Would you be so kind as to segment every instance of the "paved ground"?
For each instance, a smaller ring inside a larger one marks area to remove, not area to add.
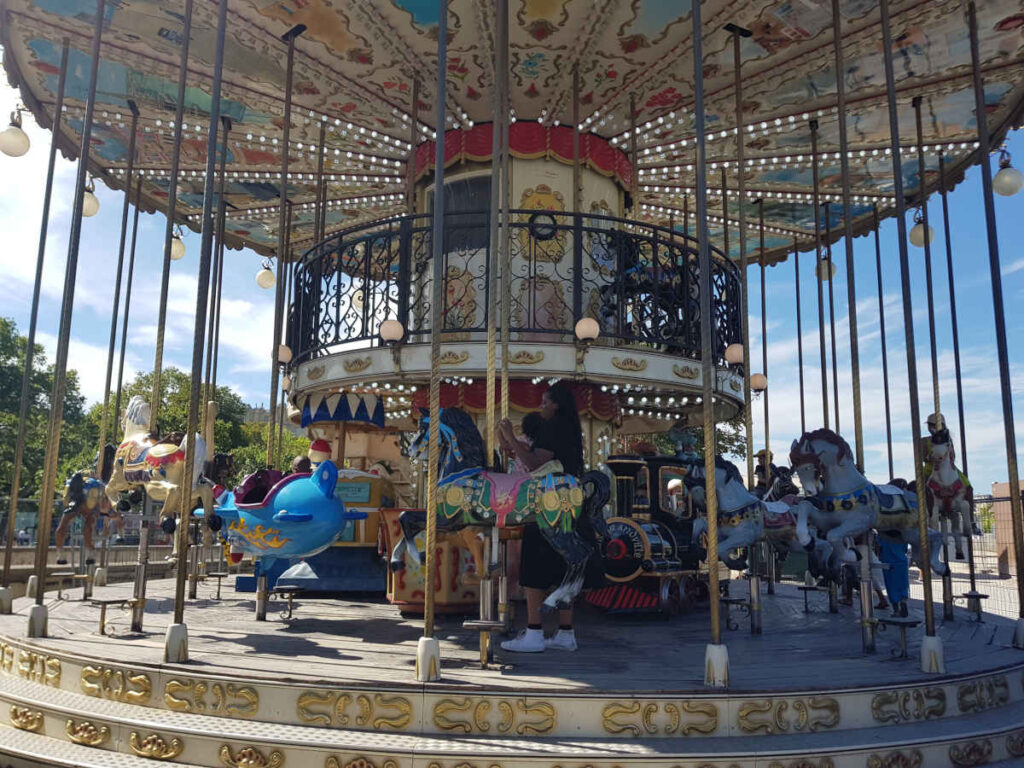
[[[255,622],[253,595],[235,593],[231,584],[225,583],[221,601],[215,601],[213,584],[202,583],[197,601],[189,601],[184,615],[189,626],[192,667],[229,674],[236,672],[273,679],[412,684],[415,645],[422,632],[421,622],[400,617],[396,609],[380,599],[298,599],[293,621],[282,620],[283,602],[272,601],[267,622]],[[477,634],[462,630],[460,617],[438,618],[445,684],[526,690],[701,691],[704,650],[709,637],[709,612],[700,610],[671,618],[614,618],[586,609],[576,617],[581,646],[577,653],[499,654],[500,663],[488,671],[478,669]],[[878,654],[864,656],[855,608],[841,607],[840,614],[829,614],[824,593],[811,595],[812,612],[804,614],[802,597],[793,585],[781,584],[775,596],[763,595],[764,634],[752,637],[742,616],[738,628],[722,635],[729,648],[733,690],[830,689],[924,679],[917,667],[916,651],[923,629],[911,630],[910,660],[895,660],[888,653],[897,636],[891,630],[880,637]],[[144,635],[128,634],[129,614],[112,607],[108,619],[111,637],[98,636],[98,608],[80,602],[58,601],[48,592],[51,637],[41,642],[66,651],[151,664],[162,660],[164,630],[173,615],[173,580],[150,581]],[[1012,621],[989,614],[981,625],[970,621],[964,609],[956,608],[956,621],[939,624],[949,674],[980,671],[1020,661],[1020,651],[1011,649]],[[0,634],[23,635],[30,600],[18,599],[13,616],[0,616]],[[95,597],[128,596],[130,583],[95,589]],[[742,594],[746,583],[733,583],[733,594]],[[922,616],[921,604],[914,601],[911,615]]]

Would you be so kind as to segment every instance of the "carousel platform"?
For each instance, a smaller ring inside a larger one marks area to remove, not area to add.
[[[713,692],[701,685],[708,613],[698,612],[663,620],[617,619],[583,611],[576,620],[582,648],[574,654],[502,655],[490,670],[478,669],[477,638],[454,617],[439,619],[444,678],[436,684],[415,683],[412,666],[421,626],[383,602],[297,598],[293,619],[285,620],[286,603],[272,602],[268,622],[255,622],[253,600],[225,584],[219,602],[211,582],[187,608],[191,662],[161,664],[164,629],[171,618],[173,581],[150,581],[144,634],[128,633],[129,615],[108,606],[106,635],[98,634],[100,607],[47,594],[50,638],[25,639],[29,600],[17,599],[14,614],[0,618],[0,765],[146,765],[157,759],[202,766],[323,766],[327,768],[458,768],[675,766],[682,768],[809,768],[1024,765],[1024,652],[1011,648],[1012,621],[988,614],[980,625],[958,610],[957,620],[940,625],[948,672],[940,676],[920,673],[915,652],[922,629],[910,630],[909,659],[898,659],[889,651],[899,638],[883,632],[876,655],[863,655],[853,608],[829,615],[823,595],[812,596],[808,614],[799,590],[787,584],[763,598],[764,635],[753,637],[741,615],[724,634],[731,658],[731,688]],[[100,601],[129,596],[130,584],[95,589]]]

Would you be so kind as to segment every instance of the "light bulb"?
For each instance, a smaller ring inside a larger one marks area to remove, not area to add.
[[[379,330],[379,334],[382,340],[386,343],[395,343],[401,340],[406,332],[401,322],[395,319],[387,319],[382,322]]]
[[[259,287],[265,289],[269,289],[275,286],[276,282],[276,278],[272,270],[265,266],[256,273],[256,281]]]
[[[100,203],[94,194],[90,190],[85,190],[83,194],[82,209],[82,217],[91,217],[98,213],[100,207]]]
[[[829,259],[822,259],[816,267],[816,272],[819,279],[824,281],[831,280],[836,274],[836,265]]]
[[[176,234],[171,237],[170,258],[173,261],[181,260],[186,254],[186,247],[183,241],[179,235]]]
[[[725,348],[725,358],[727,363],[732,364],[740,364],[743,362],[744,350],[743,345],[738,343],[732,343]]]
[[[924,247],[926,243],[931,244],[934,239],[934,230],[931,226],[927,226],[927,234],[924,222],[917,222],[911,229],[909,233],[909,241],[916,247]]]
[[[30,147],[30,141],[28,135],[22,130],[20,118],[16,113],[14,113],[9,127],[0,134],[0,151],[11,157],[19,157],[25,154]]]
[[[599,323],[594,318],[588,317],[583,317],[575,325],[575,335],[581,341],[592,341],[598,338],[600,331]]]
[[[1000,159],[1000,169],[993,178],[992,185],[993,191],[1002,196],[1012,196],[1018,193],[1024,186],[1024,174],[1010,164],[1009,155]]]
[[[750,380],[750,386],[752,391],[757,392],[762,392],[766,390],[767,386],[767,379],[764,373],[756,373],[751,375]]]

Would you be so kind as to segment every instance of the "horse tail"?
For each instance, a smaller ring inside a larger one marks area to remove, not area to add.
[[[600,471],[591,471],[584,474],[581,479],[581,485],[584,492],[584,498],[582,510],[582,517],[587,520],[599,537],[606,538],[608,534],[607,524],[603,515],[603,509],[611,497],[611,488],[610,481],[607,475]]]
[[[63,500],[66,505],[73,506],[83,503],[86,499],[85,490],[85,478],[83,472],[76,472],[67,482],[64,493]]]

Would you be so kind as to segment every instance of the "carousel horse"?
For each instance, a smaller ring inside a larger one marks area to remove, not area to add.
[[[121,492],[143,490],[152,499],[163,502],[161,527],[168,535],[176,529],[175,515],[180,508],[183,483],[188,482],[187,490],[189,509],[193,508],[197,502],[201,504],[208,524],[214,531],[220,524],[214,513],[212,486],[199,480],[206,458],[206,445],[201,435],[196,434],[193,442],[186,436],[177,440],[168,436],[161,440],[149,433],[150,407],[143,397],[135,395],[127,406],[123,422],[123,440],[116,452],[112,475],[106,487],[106,494],[112,505],[117,505]],[[186,454],[190,449],[195,451],[192,478],[183,478]]]
[[[845,539],[852,540],[873,528],[883,531],[895,531],[910,545],[916,562],[921,565],[921,554],[916,495],[892,486],[871,484],[856,466],[851,449],[844,439],[831,430],[825,428],[805,433],[792,443],[790,459],[810,503],[809,520],[847,560],[856,554],[846,552]],[[948,567],[940,559],[941,534],[931,529],[928,534],[932,570],[940,577]]]
[[[98,456],[92,472],[83,471],[77,472],[66,481],[63,499],[65,506],[54,535],[55,544],[57,549],[57,563],[64,566],[68,561],[65,552],[66,543],[73,521],[81,514],[83,521],[82,532],[86,550],[86,564],[95,563],[94,550],[94,536],[97,526],[97,514],[104,518],[113,513],[113,508],[104,492],[106,484],[110,479],[115,451],[114,446],[107,444],[104,449],[102,457]],[[123,521],[118,513],[119,529],[123,529]]]
[[[440,431],[436,510],[438,534],[456,533],[469,527],[504,528],[536,523],[541,533],[552,547],[566,562],[566,573],[562,582],[542,604],[545,611],[569,608],[582,587],[587,560],[595,552],[593,531],[604,531],[602,509],[610,497],[610,482],[604,473],[593,471],[578,479],[563,472],[559,462],[549,462],[532,473],[504,474],[486,470],[484,443],[471,417],[458,408],[442,408],[439,413]],[[406,553],[422,565],[426,558],[418,549],[414,539],[426,529],[427,510],[411,510],[402,513],[399,519],[403,535],[392,551],[390,565],[393,572],[406,568]],[[410,456],[414,459],[424,454],[429,437],[430,416],[423,410],[419,433],[410,447]],[[478,573],[483,573],[482,564],[478,563]]]
[[[952,441],[948,429],[942,429],[923,439],[927,464],[931,469],[926,478],[927,495],[931,514],[930,521],[932,526],[941,528],[944,538],[948,526],[954,537],[956,559],[964,560],[963,542],[973,531],[972,509],[973,503],[973,490],[968,479],[955,465],[955,455]]]

